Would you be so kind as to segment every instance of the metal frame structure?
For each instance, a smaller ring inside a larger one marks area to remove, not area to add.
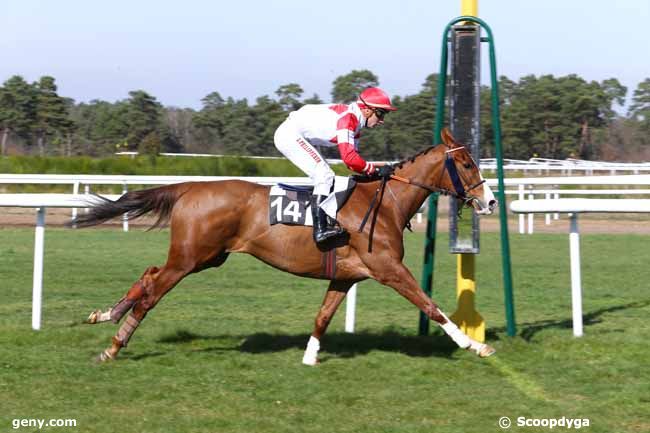
[[[449,22],[443,32],[440,69],[438,80],[437,109],[434,130],[434,145],[440,144],[440,135],[444,122],[448,59],[448,35],[453,25],[460,22],[476,24],[487,33],[487,37],[481,37],[480,41],[489,43],[489,51],[491,86],[491,109],[495,146],[495,154],[497,165],[499,211],[501,234],[502,265],[504,288],[504,300],[507,332],[508,336],[514,336],[516,332],[510,252],[507,219],[507,208],[505,198],[505,191],[501,135],[499,97],[494,38],[491,28],[482,20],[474,16],[465,15],[456,18]],[[434,267],[434,253],[438,195],[434,193],[429,200],[428,220],[424,253],[424,266],[422,280],[422,288],[430,296],[432,292],[432,286]],[[424,314],[420,314],[419,331],[421,335],[427,334],[429,329],[429,320]]]

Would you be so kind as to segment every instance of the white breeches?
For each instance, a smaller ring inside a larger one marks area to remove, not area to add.
[[[318,150],[307,141],[297,130],[289,119],[281,124],[276,131],[274,137],[274,142],[277,149],[287,158],[312,179],[314,186],[314,195],[329,195],[335,177],[334,173]]]

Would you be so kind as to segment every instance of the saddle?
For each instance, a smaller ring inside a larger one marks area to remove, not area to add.
[[[269,200],[269,221],[270,225],[281,224],[305,226],[313,226],[311,207],[311,198],[313,191],[313,186],[299,186],[279,183],[270,189]],[[320,206],[331,219],[335,221],[337,213],[346,203],[356,186],[356,181],[353,177],[336,176],[332,192]]]
[[[311,197],[314,187],[306,186],[297,186],[280,183],[270,189],[269,212],[270,225],[279,224],[313,226],[311,208]],[[320,205],[330,219],[331,224],[338,224],[336,217],[337,213],[345,204],[358,183],[370,182],[380,180],[375,177],[360,175],[349,177],[336,176],[333,191]],[[378,187],[361,222],[358,232],[362,232],[373,210],[369,232],[368,252],[372,252],[374,230],[388,177],[382,177]],[[409,231],[413,231],[411,225],[408,221],[405,226]]]

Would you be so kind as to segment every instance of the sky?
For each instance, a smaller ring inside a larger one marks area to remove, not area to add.
[[[31,82],[46,74],[56,78],[60,94],[83,103],[97,98],[111,102],[127,98],[130,90],[146,90],[166,106],[201,108],[201,99],[216,90],[225,98],[248,99],[251,104],[261,95],[273,96],[281,85],[298,82],[308,97],[315,93],[328,103],[333,80],[354,70],[368,69],[378,76],[381,87],[391,94],[404,96],[418,93],[426,77],[439,70],[442,33],[448,22],[461,14],[461,0],[369,0],[359,1],[257,0],[202,1],[134,0],[94,1],[90,0],[1,0],[0,5],[0,83],[17,74]],[[589,81],[616,78],[628,89],[628,104],[635,87],[650,75],[650,0],[478,0],[479,17],[486,21],[494,33],[498,74],[516,80],[527,74],[560,76],[575,73]],[[487,44],[483,44],[484,84],[487,84]]]

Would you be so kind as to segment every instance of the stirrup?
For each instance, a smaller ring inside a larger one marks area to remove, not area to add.
[[[346,230],[339,227],[327,227],[327,229],[323,231],[319,231],[315,230],[314,233],[314,241],[318,244],[328,241],[331,239],[338,237],[346,233]]]

